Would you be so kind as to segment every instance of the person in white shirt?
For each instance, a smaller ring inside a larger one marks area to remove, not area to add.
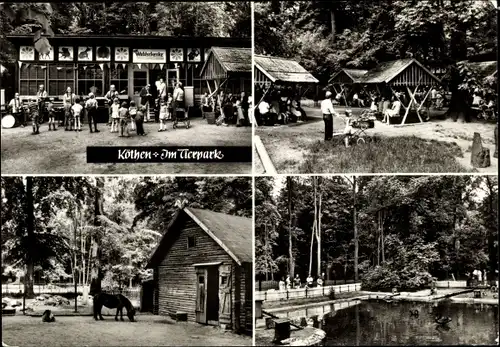
[[[73,124],[71,110],[72,107],[75,102],[75,95],[76,94],[72,93],[71,87],[67,87],[66,93],[64,94],[62,98],[63,100],[63,104],[65,112],[64,124],[65,126],[65,131],[69,131],[73,130]]]
[[[164,78],[160,78],[159,82],[157,82],[157,86],[158,98],[165,100],[165,99],[167,95],[167,86],[163,79]]]
[[[267,101],[266,98],[259,103],[258,108],[263,124],[266,124],[267,122],[267,118],[269,117],[270,111],[270,105]]]
[[[306,280],[307,285],[308,287],[312,287],[313,281],[314,281],[312,276],[310,275],[312,274],[309,274]]]
[[[321,110],[323,115],[323,119],[325,123],[325,141],[328,141],[332,139],[333,135],[333,115],[337,115],[337,114],[334,109],[333,106],[331,98],[332,94],[330,91],[327,91],[325,95],[325,99],[321,102]]]
[[[81,104],[79,99],[77,99],[76,98],[75,103],[71,108],[73,114],[74,128],[75,131],[81,131],[81,117],[83,109],[83,107]]]
[[[384,117],[382,121],[383,123],[385,122],[388,124],[390,124],[390,118],[399,116],[401,108],[401,103],[398,98],[397,100],[394,96],[393,99],[392,109],[387,109],[384,113]]]
[[[19,93],[15,93],[15,95],[13,99],[9,102],[8,107],[12,113],[20,113],[22,110],[22,102],[21,102]]]

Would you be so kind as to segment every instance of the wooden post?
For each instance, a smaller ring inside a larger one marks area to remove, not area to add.
[[[290,331],[291,333],[290,325],[290,321],[287,319],[275,319],[274,322],[275,330],[274,343],[279,343],[283,340],[290,338]]]
[[[412,103],[414,103],[418,106],[418,103],[415,97],[416,94],[419,86],[416,87],[414,93],[412,93],[410,88],[407,85],[407,89],[410,96],[410,102],[409,109]],[[418,107],[416,111],[418,117],[421,123],[423,123],[423,121],[419,113],[419,111],[420,107]],[[402,124],[404,124],[403,122]]]

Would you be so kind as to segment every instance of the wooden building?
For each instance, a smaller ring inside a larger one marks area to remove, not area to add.
[[[217,326],[239,332],[251,333],[253,325],[252,310],[252,293],[253,287],[252,264],[252,219],[205,210],[186,207],[178,211],[167,228],[159,244],[149,260],[147,267],[154,269],[154,314],[174,316],[179,313],[186,313],[188,321]]]
[[[294,90],[303,86],[320,83],[317,79],[296,61],[284,58],[261,55],[254,55],[254,82],[256,93],[255,98],[259,101],[255,104],[255,108],[263,100],[265,96],[269,94],[276,88],[290,87]],[[300,95],[306,94],[303,90],[299,90]]]
[[[149,82],[154,98],[156,93],[155,83],[162,77],[167,84],[168,91],[172,93],[175,82],[181,81],[185,89],[186,106],[193,105],[198,96],[209,90],[201,77],[201,70],[210,54],[212,46],[238,48],[245,47],[250,50],[252,40],[237,38],[202,37],[129,36],[125,35],[104,36],[58,35],[49,39],[53,49],[47,54],[41,55],[34,48],[32,35],[11,35],[6,38],[13,43],[17,52],[17,62],[11,83],[15,86],[14,91],[20,93],[22,99],[35,94],[39,84],[44,84],[50,97],[59,97],[64,93],[67,87],[71,87],[75,94],[83,96],[92,91],[99,98],[105,95],[110,85],[114,84],[123,97],[138,102],[141,89]],[[14,96],[8,95],[7,100]]]
[[[247,95],[251,95],[251,67],[252,57],[250,48],[220,47],[212,47],[201,70],[201,78],[206,84],[209,94],[214,94],[221,89],[226,91],[226,94],[231,93],[236,94],[245,91]]]
[[[342,97],[340,101],[344,101],[345,104],[348,105],[347,101],[351,96],[355,90],[359,89],[363,89],[363,85],[360,84],[364,75],[368,72],[368,70],[356,69],[348,69],[344,68],[339,71],[332,76],[329,81],[329,85],[334,91],[336,97],[339,93]]]

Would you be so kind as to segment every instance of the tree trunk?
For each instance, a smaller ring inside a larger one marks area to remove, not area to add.
[[[33,286],[34,288],[34,262],[33,255],[36,250],[34,249],[35,245],[34,224],[34,216],[33,193],[33,177],[27,175],[26,180],[26,204],[27,226],[27,240],[28,248],[26,251],[26,273],[24,281],[24,286],[25,296],[28,298],[32,298],[35,296]]]
[[[356,176],[353,176],[353,215],[354,237],[354,276],[355,282],[358,282],[358,249],[359,245],[358,244],[357,223],[356,201]]]
[[[495,236],[498,226],[497,221],[497,216],[494,212],[494,203],[493,198],[494,190],[494,185],[496,185],[492,181],[490,176],[486,176],[486,184],[488,188],[488,219],[489,223],[488,232],[488,267],[487,280],[491,282],[496,280],[496,276],[495,272],[498,268],[498,255],[497,246],[495,246],[495,241],[498,239]]]
[[[320,277],[321,275],[321,223],[321,217],[322,197],[322,192],[320,187],[319,192],[318,215],[317,232],[317,276]]]
[[[332,40],[332,45],[335,41],[336,31],[336,23],[335,14],[333,10],[331,10],[330,13],[331,30]]]
[[[312,270],[313,252],[314,240],[315,238],[316,220],[314,220],[312,228],[311,238],[310,257],[309,270],[308,274],[311,275],[312,275]]]
[[[94,244],[93,255],[93,266],[91,276],[91,281],[89,294],[94,295],[102,291],[101,284],[101,279],[102,273],[100,261],[100,252],[99,241],[100,240],[96,239]],[[96,186],[94,204],[94,226],[98,227],[102,224],[97,216],[103,215],[103,196],[104,182],[102,177],[96,177]]]
[[[383,209],[381,212],[381,223],[380,227],[381,233],[380,237],[381,239],[381,257],[382,265],[385,261],[385,251],[384,242],[385,244],[384,228],[385,212]]]
[[[292,199],[293,183],[292,178],[291,176],[287,176],[288,190],[288,201],[289,223],[289,247],[288,251],[289,255],[289,271],[291,279],[295,278],[294,277],[294,266],[295,268],[294,261],[293,253],[292,234],[292,218],[293,220],[292,211]]]

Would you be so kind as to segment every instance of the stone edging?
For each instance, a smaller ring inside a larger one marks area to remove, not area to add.
[[[326,332],[318,328],[309,328],[313,330],[311,335],[305,338],[291,338],[284,340],[280,341],[283,345],[296,346],[315,346],[320,345],[326,336]]]

